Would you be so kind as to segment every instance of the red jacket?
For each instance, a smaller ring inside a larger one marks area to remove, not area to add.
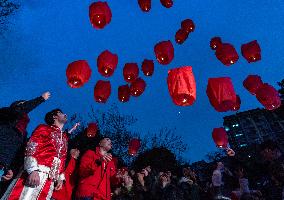
[[[81,160],[79,170],[79,183],[76,196],[79,198],[82,197],[93,197],[97,200],[111,200],[111,195],[110,178],[116,174],[115,166],[113,161],[108,162],[104,161],[101,161],[102,155],[100,154],[99,147],[97,147],[96,152],[89,150],[84,154]]]
[[[61,190],[56,191],[55,189],[52,196],[53,199],[58,200],[71,200],[72,198],[72,192],[75,185],[76,176],[75,169],[76,165],[76,161],[72,156],[70,160],[66,169],[64,173],[65,173],[65,182]]]

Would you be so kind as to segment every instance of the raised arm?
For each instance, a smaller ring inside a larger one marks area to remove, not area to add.
[[[16,107],[15,105],[15,109],[18,113],[19,112],[29,113],[30,112],[42,103],[50,98],[50,94],[49,92],[45,92],[45,93],[41,95],[41,96],[34,99],[27,101],[22,102],[24,103],[19,103]]]

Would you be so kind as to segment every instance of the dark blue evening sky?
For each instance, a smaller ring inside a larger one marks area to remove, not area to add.
[[[223,113],[216,112],[211,106],[206,95],[207,79],[211,77],[231,76],[236,92],[241,96],[242,102],[241,111],[261,107],[254,96],[250,95],[242,86],[242,81],[250,74],[259,74],[264,81],[276,86],[276,82],[284,78],[284,64],[283,60],[284,44],[284,4],[282,0],[240,0],[236,1],[220,0],[176,0],[173,7],[169,9],[163,8],[158,0],[153,0],[150,13],[143,13],[139,8],[136,0],[108,0],[113,16],[111,23],[105,29],[98,31],[91,27],[88,16],[88,7],[92,1],[85,0],[25,0],[20,9],[12,19],[10,29],[0,40],[0,85],[1,93],[0,106],[7,106],[13,101],[19,99],[29,99],[38,95],[47,90],[51,91],[53,97],[47,102],[31,113],[31,122],[29,126],[29,133],[42,121],[45,113],[55,107],[61,107],[67,114],[80,113],[85,116],[91,105],[99,109],[106,109],[113,103],[117,103],[122,113],[133,115],[139,119],[134,128],[141,132],[154,131],[164,126],[177,128],[177,132],[189,145],[189,149],[185,156],[192,161],[202,159],[206,153],[216,149],[211,138],[211,132],[214,127],[222,126],[223,116],[233,114],[233,112]],[[153,78],[145,78],[147,85],[146,91],[142,96],[124,104],[118,103],[117,95],[117,87],[124,83],[122,76],[122,69],[125,62],[142,62],[144,58],[154,59],[153,47],[157,42],[170,39],[173,41],[176,30],[180,27],[180,22],[186,18],[190,18],[196,23],[196,30],[183,45],[175,45],[175,57],[172,63],[166,67],[156,64]],[[166,81],[167,73],[169,69],[185,65],[192,65],[197,85],[197,100],[193,106],[187,107],[178,107],[173,104],[168,93]],[[210,39],[216,35],[222,37],[223,41],[233,43],[240,55],[240,48],[241,44],[257,39],[262,49],[262,60],[256,63],[248,64],[241,55],[237,64],[227,68],[218,61],[209,46]],[[104,79],[97,73],[96,60],[97,56],[106,49],[116,53],[119,57],[119,64],[114,76],[110,78],[112,84],[113,92],[107,104],[98,104],[93,101],[93,87],[97,80]],[[70,89],[66,83],[65,71],[68,63],[79,59],[87,59],[93,70],[91,80],[82,89]]]

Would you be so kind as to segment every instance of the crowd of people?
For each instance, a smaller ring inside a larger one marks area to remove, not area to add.
[[[262,145],[262,152],[263,158],[267,163],[268,173],[263,175],[268,177],[264,184],[268,191],[254,190],[249,189],[249,182],[244,167],[239,166],[232,170],[226,168],[222,162],[217,162],[210,181],[206,185],[201,184],[197,173],[188,166],[183,166],[180,173],[176,171],[157,169],[149,164],[135,169],[127,168],[127,166],[118,166],[116,158],[111,154],[112,142],[107,136],[101,137],[96,147],[82,152],[76,148],[68,149],[69,136],[80,124],[76,123],[71,130],[65,132],[64,127],[67,121],[67,116],[59,109],[54,109],[45,115],[45,123],[37,126],[28,141],[26,128],[29,122],[28,113],[50,98],[50,93],[46,92],[39,97],[29,101],[16,101],[9,106],[0,109],[0,166],[1,174],[0,189],[1,200],[39,200],[43,199],[60,200],[148,200],[198,200],[223,199],[254,200],[269,199],[273,200],[284,199],[284,167],[282,153],[274,142],[267,142]],[[230,188],[229,192],[225,190],[226,183],[223,178],[224,173],[238,181],[238,186],[234,189]],[[232,149],[227,149],[227,155],[232,156],[236,155]]]

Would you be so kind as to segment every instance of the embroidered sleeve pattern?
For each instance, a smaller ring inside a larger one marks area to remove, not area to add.
[[[24,159],[24,168],[27,172],[29,174],[33,172],[34,171],[39,169],[37,161],[34,157],[30,156],[26,156]]]
[[[25,155],[26,156],[33,156],[35,154],[36,150],[36,149],[38,145],[36,142],[31,141],[30,140],[27,144]]]

